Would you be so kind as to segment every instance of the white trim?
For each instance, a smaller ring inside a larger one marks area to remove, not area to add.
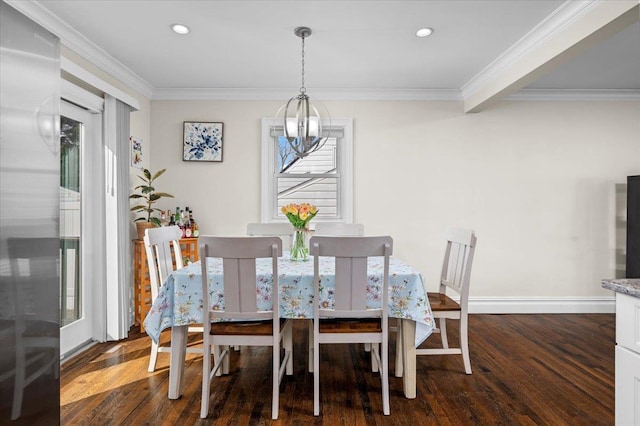
[[[77,78],[103,92],[127,104],[135,110],[139,110],[140,106],[138,100],[119,89],[106,82],[78,65],[67,58],[63,57],[61,59],[61,70],[65,71]]]
[[[309,89],[309,95],[314,99],[323,101],[330,100],[411,100],[450,101],[462,101],[463,99],[459,90],[455,89]],[[254,88],[155,88],[152,100],[275,100],[284,101],[299,91],[294,88],[276,88],[272,89]]]
[[[509,68],[523,56],[538,48],[542,44],[563,30],[574,21],[588,12],[603,0],[570,1],[565,2],[556,10],[537,25],[520,39],[461,87],[461,95],[466,99],[481,88],[486,83],[500,73]]]
[[[104,107],[104,99],[97,96],[89,92],[66,80],[62,79],[61,82],[61,98],[75,104],[86,108],[90,113],[99,113],[103,111]]]
[[[341,215],[339,222],[353,223],[353,120],[349,118],[331,118],[331,128],[341,128],[343,132],[342,141],[338,144],[340,151],[337,159],[342,162],[339,166],[340,183],[338,204]],[[279,221],[272,215],[275,211],[274,198],[274,168],[275,148],[271,132],[272,127],[277,124],[275,118],[262,118],[261,123],[262,132],[261,141],[261,222],[268,223]],[[327,124],[323,122],[323,126],[329,125],[327,120]],[[324,221],[331,221],[329,218]]]
[[[581,90],[559,89],[526,89],[512,94],[504,99],[508,101],[640,101],[640,90],[617,90],[613,89],[601,90]]]
[[[2,0],[59,37],[63,45],[81,56],[99,68],[112,75],[135,90],[150,98],[153,93],[153,87],[145,80],[76,30],[64,21],[36,1]]]
[[[615,313],[615,296],[609,297],[472,297],[469,298],[469,313],[474,314],[526,314],[559,313]]]

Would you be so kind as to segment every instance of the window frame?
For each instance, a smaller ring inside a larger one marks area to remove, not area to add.
[[[338,197],[337,201],[338,213],[336,218],[322,218],[321,222],[336,222],[353,223],[353,120],[349,118],[332,118],[331,120],[323,119],[323,128],[339,130],[343,135],[337,142],[337,167],[335,176],[338,180]],[[276,190],[277,186],[276,179],[283,176],[276,173],[276,156],[274,139],[271,134],[272,127],[279,125],[279,120],[275,118],[262,118],[261,155],[261,222],[266,223],[272,223],[287,222],[286,217],[277,217],[277,195]]]

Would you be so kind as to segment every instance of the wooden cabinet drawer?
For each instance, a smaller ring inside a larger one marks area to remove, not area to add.
[[[640,298],[635,297],[620,293],[616,293],[616,343],[640,354]]]

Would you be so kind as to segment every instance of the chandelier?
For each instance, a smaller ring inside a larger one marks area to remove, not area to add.
[[[294,31],[295,35],[301,38],[302,49],[301,60],[301,85],[299,94],[289,99],[277,112],[277,122],[283,126],[284,136],[295,155],[299,158],[303,158],[310,154],[322,148],[328,138],[328,135],[323,135],[322,117],[306,93],[305,82],[305,38],[310,36],[312,32],[310,28],[306,27],[297,27]],[[316,104],[323,109],[326,117],[330,121],[329,113],[321,103]]]

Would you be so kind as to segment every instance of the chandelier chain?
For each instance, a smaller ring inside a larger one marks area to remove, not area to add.
[[[301,70],[302,68],[301,77],[301,86],[300,90],[303,95],[306,91],[305,84],[305,39],[304,35],[300,38],[302,38],[302,43],[301,64]]]

